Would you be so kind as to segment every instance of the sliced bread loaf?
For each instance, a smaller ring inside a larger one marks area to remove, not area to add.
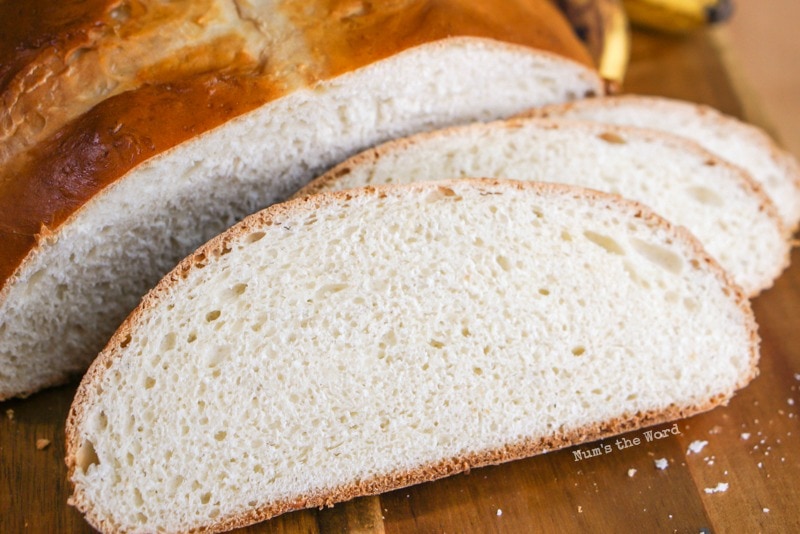
[[[70,17],[59,18],[60,2],[0,4],[0,12],[13,11],[0,25],[19,22],[25,31],[0,32],[0,65],[0,93],[8,108],[0,111],[0,127],[9,159],[0,166],[0,399],[27,394],[82,372],[145,292],[186,254],[242,217],[288,195],[323,170],[359,150],[394,137],[450,124],[508,116],[533,106],[568,100],[603,91],[601,82],[568,24],[550,1],[508,2],[496,9],[476,0],[373,3],[283,0],[250,2],[140,2],[135,9],[104,0],[71,5]]]
[[[152,290],[89,369],[76,395],[67,425],[67,462],[74,491],[71,501],[101,531],[166,532],[233,528],[299,508],[326,505],[533,454],[700,412],[724,402],[755,375],[759,346],[748,300],[688,231],[672,226],[643,206],[612,195],[562,185],[500,181],[464,180],[382,187],[319,195],[276,205],[243,221],[187,258]]]
[[[751,296],[770,286],[787,264],[790,246],[787,234],[771,202],[745,172],[711,155],[690,141],[659,132],[586,122],[519,119],[510,121],[457,127],[387,143],[344,162],[301,190],[298,195],[375,184],[430,180],[439,177],[488,176],[511,179],[567,183],[619,194],[644,203],[674,223],[684,225],[697,236],[706,248]]]
[[[593,99],[572,106],[553,105],[531,111],[524,116],[545,117],[559,117],[649,128],[665,131],[694,140],[710,151],[748,171],[763,187],[775,204],[787,228],[794,232],[800,222],[800,165],[790,153],[782,149],[763,130],[706,106],[667,98],[631,95]]]

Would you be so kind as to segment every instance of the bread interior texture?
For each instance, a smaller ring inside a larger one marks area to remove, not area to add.
[[[468,466],[497,462],[705,410],[727,399],[753,376],[757,349],[752,315],[745,299],[692,239],[635,204],[571,187],[504,182],[452,181],[383,188],[298,200],[254,216],[183,263],[152,292],[92,366],[78,392],[68,428],[68,461],[75,490],[72,502],[99,528],[149,532],[237,526],[300,507],[316,506],[461,471]]]
[[[53,235],[43,235],[39,246],[0,291],[0,399],[21,395],[68,380],[70,376],[83,372],[141,296],[185,255],[241,218],[287,196],[320,172],[357,151],[387,139],[444,125],[509,115],[533,106],[575,99],[601,90],[592,72],[582,66],[548,54],[482,39],[456,38],[414,48],[380,62],[282,98],[151,159],[93,198]]]
[[[745,123],[709,107],[682,101],[663,98],[627,95],[587,101],[575,106],[549,106],[537,113],[552,117],[560,117],[589,120],[612,124],[628,125],[662,130],[694,140],[712,152],[743,168],[757,180],[775,203],[786,227],[795,231],[800,221],[800,165],[792,155],[778,146],[765,132],[753,125]]]
[[[308,185],[306,191],[333,191],[368,185],[429,180],[444,177],[485,176],[532,181],[561,182],[618,194],[645,204],[675,224],[684,226],[698,237],[706,249],[733,277],[750,296],[770,287],[787,265],[790,246],[787,233],[774,206],[745,172],[715,157],[692,142],[666,134],[635,128],[561,120],[513,120],[453,128],[394,141],[348,160]]]

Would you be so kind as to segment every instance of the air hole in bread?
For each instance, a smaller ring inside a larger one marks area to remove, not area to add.
[[[210,492],[205,492],[207,493],[203,493],[200,497],[200,500],[201,504],[207,504],[210,502],[212,495]]]
[[[695,186],[687,189],[688,194],[697,201],[702,204],[716,207],[720,207],[724,205],[724,201],[720,195],[708,188],[700,186]]]
[[[334,294],[342,291],[348,288],[350,286],[345,283],[336,283],[332,284],[327,284],[318,289],[314,296],[317,298],[324,298],[331,294]]]
[[[215,433],[214,438],[217,441],[222,441],[226,439],[227,437],[227,432],[223,431],[219,431]]]
[[[30,293],[34,285],[38,283],[44,277],[46,273],[46,269],[40,269],[35,272],[28,277],[27,287],[27,291]]]
[[[676,275],[680,274],[683,268],[683,260],[675,253],[662,246],[652,244],[636,238],[632,238],[631,242],[635,250],[646,259],[670,273]]]
[[[167,333],[162,339],[160,350],[161,352],[165,352],[174,349],[176,342],[176,333],[172,332]]]
[[[131,335],[129,334],[127,335],[126,335],[122,342],[120,344],[120,348],[126,348],[130,343],[132,339]],[[109,364],[110,366],[110,362],[108,362]]]
[[[94,465],[99,465],[100,461],[96,453],[93,441],[87,440],[83,442],[76,455],[77,467],[85,473],[88,472],[89,468]]]
[[[101,411],[98,415],[98,428],[101,430],[106,430],[106,429],[108,425],[108,420],[106,415],[105,412]]]
[[[625,255],[625,249],[615,240],[612,237],[587,230],[583,232],[584,236],[592,242],[610,253],[620,255]]]
[[[614,132],[605,132],[597,136],[598,138],[608,143],[613,144],[626,144],[626,140],[618,134]]]
[[[265,232],[254,232],[249,234],[245,237],[244,242],[248,244],[252,244],[257,242],[261,240],[265,236]]]
[[[185,479],[182,476],[178,475],[174,477],[173,477],[171,481],[170,480],[169,489],[173,492],[174,492],[181,486]]]
[[[582,356],[586,351],[585,347],[581,346],[574,346],[571,351],[574,356]]]
[[[137,507],[141,507],[144,503],[144,501],[141,492],[138,488],[134,488],[134,503]]]
[[[212,322],[216,320],[220,317],[222,311],[218,310],[214,310],[212,311],[207,313],[205,317],[205,318],[207,322]]]
[[[512,269],[510,261],[504,256],[500,255],[495,258],[497,263],[504,271],[508,272]]]
[[[154,378],[147,376],[144,382],[144,385],[145,389],[152,389],[154,386],[156,382]]]

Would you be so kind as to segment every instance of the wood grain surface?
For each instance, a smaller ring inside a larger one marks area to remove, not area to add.
[[[563,450],[377,496],[362,498],[327,509],[294,512],[241,531],[272,533],[530,532],[800,532],[800,365],[800,250],[795,249],[791,266],[770,290],[753,301],[762,339],[761,375],[725,407],[676,423],[679,434],[648,442],[643,430],[622,436],[641,443],[619,450],[615,438]],[[70,492],[64,464],[64,423],[75,385],[45,391],[30,398],[0,403],[0,533],[33,532],[91,532],[81,516],[65,503]],[[745,107],[734,87],[712,39],[704,32],[684,39],[636,32],[626,91],[675,97],[712,105],[740,118]],[[577,461],[574,451],[609,444],[613,452]],[[708,442],[698,453],[688,452],[692,442]],[[667,459],[666,469],[656,469],[656,459]],[[45,448],[37,448],[37,440],[50,440]]]

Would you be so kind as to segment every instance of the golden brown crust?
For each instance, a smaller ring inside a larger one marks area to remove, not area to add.
[[[312,5],[304,0],[285,0],[278,11],[294,25],[283,29],[303,42],[302,51],[265,49],[260,52],[213,42],[176,60],[147,65],[119,83],[120,90],[133,89],[110,97],[80,116],[61,126],[57,117],[42,117],[54,133],[0,167],[0,288],[4,285],[47,232],[52,232],[96,194],[147,159],[301,87],[311,86],[418,46],[461,37],[477,37],[547,51],[588,66],[592,62],[560,13],[548,0],[505,2],[505,9],[490,8],[474,0],[406,0],[390,3],[379,10],[370,3],[348,0],[319,0]],[[105,42],[115,38],[127,46],[136,43],[136,59],[147,56],[147,47],[162,43],[149,37],[162,24],[173,23],[185,13],[173,5],[164,14],[146,3],[96,0],[89,2],[0,2],[0,20],[7,38],[0,42],[0,98],[7,106],[20,105],[19,113],[40,113],[17,102],[25,93],[25,89],[11,89],[15,78],[19,87],[55,87],[64,79],[75,51],[111,54],[121,48]],[[237,3],[243,25],[258,27],[262,24]],[[209,51],[221,56],[205,65],[191,59],[208,56]],[[98,63],[95,58],[83,69],[73,76],[92,76],[83,71]],[[184,16],[194,17],[198,8],[193,2]],[[199,25],[214,24],[214,10]],[[74,101],[97,97],[76,92]],[[50,82],[33,83],[41,77],[54,79]]]
[[[146,312],[168,296],[174,286],[181,283],[193,269],[202,268],[210,261],[231,251],[231,244],[264,227],[280,224],[288,218],[315,211],[328,204],[368,197],[380,197],[411,192],[425,192],[435,188],[473,187],[489,194],[504,189],[535,190],[545,194],[556,194],[597,201],[626,211],[652,228],[668,232],[676,242],[683,242],[695,257],[692,268],[707,270],[720,280],[724,292],[741,312],[745,322],[743,326],[749,334],[749,369],[729,391],[719,392],[702,404],[683,406],[669,405],[662,409],[632,414],[621,414],[618,418],[575,429],[565,429],[551,436],[531,437],[495,450],[477,451],[463,457],[443,459],[439,462],[409,470],[405,470],[272,504],[235,516],[223,518],[192,531],[197,532],[221,531],[249,525],[283,513],[304,508],[328,506],[360,496],[379,493],[467,471],[472,468],[501,463],[594,440],[651,425],[686,417],[709,410],[725,402],[757,376],[760,340],[750,303],[741,290],[691,233],[681,227],[676,227],[641,204],[615,195],[561,184],[491,179],[467,179],[380,186],[301,197],[270,207],[247,218],[202,246],[192,255],[186,258],[143,298],[141,303],[125,321],[90,367],[79,386],[66,422],[66,461],[69,479],[74,491],[69,503],[83,512],[92,525],[105,532],[118,532],[120,528],[100,516],[82,496],[73,481],[79,447],[79,427],[85,410],[95,394],[95,385],[101,381],[105,372],[121,354]]]

